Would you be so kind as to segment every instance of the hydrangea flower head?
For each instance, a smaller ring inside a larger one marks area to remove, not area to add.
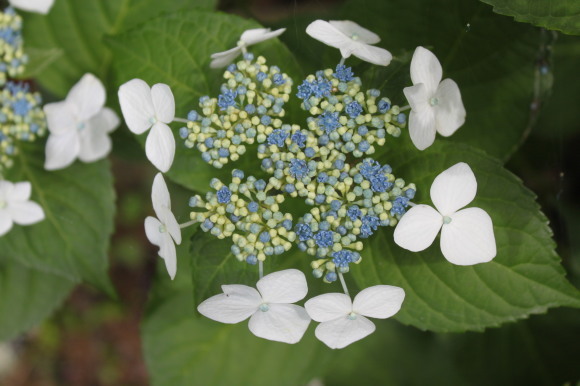
[[[0,180],[0,237],[9,232],[12,228],[14,223],[21,225],[31,225],[43,220],[45,216],[44,212],[41,206],[35,202],[30,200],[31,190],[31,186],[30,182],[22,182],[14,183],[4,180]]]

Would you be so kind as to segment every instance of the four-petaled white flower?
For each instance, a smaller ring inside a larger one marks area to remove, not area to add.
[[[163,172],[167,172],[171,166],[175,155],[175,139],[171,130],[168,125],[175,119],[175,103],[173,94],[169,86],[165,84],[156,84],[150,88],[142,79],[134,79],[120,86],[118,93],[121,109],[128,128],[135,134],[141,134],[151,128],[147,138],[145,148],[147,157],[153,165]]]
[[[490,261],[496,256],[496,246],[491,217],[482,209],[473,207],[460,210],[471,202],[475,198],[477,187],[476,179],[470,167],[465,163],[461,162],[451,167],[440,174],[434,180],[430,190],[430,196],[436,209],[426,205],[415,205],[401,218],[394,232],[394,240],[399,246],[414,252],[422,251],[431,245],[441,228],[440,244],[442,253],[447,260],[456,265],[471,265]]]
[[[112,145],[109,135],[120,123],[119,119],[113,110],[104,106],[106,98],[106,93],[103,84],[93,74],[86,74],[72,87],[64,101],[47,104],[44,109],[50,134],[46,146],[45,170],[55,170],[65,168],[74,162],[77,158],[86,163],[93,162],[105,157],[111,151]]]
[[[348,295],[339,293],[330,293],[317,296],[307,301],[305,307],[308,313],[313,320],[320,322],[315,331],[316,337],[332,349],[341,349],[369,335],[375,331],[375,324],[366,317],[385,319],[395,315],[400,309],[405,296],[404,290],[398,287],[386,285],[377,285],[363,290],[356,295],[353,302]]]
[[[223,294],[216,295],[204,301],[198,306],[198,310],[202,315],[222,323],[235,324],[250,318],[249,329],[254,335],[269,340],[290,343],[297,343],[302,338],[310,322],[310,318],[303,307],[293,304],[306,296],[308,290],[304,273],[295,269],[289,269],[272,273],[265,276],[257,282],[257,289],[244,285],[222,285]]]
[[[160,248],[158,255],[164,259],[166,267],[171,279],[174,279],[176,272],[176,251],[175,244],[181,244],[181,230],[171,209],[171,198],[162,174],[160,172],[155,176],[152,188],[152,203],[157,218],[149,216],[145,219],[145,229],[146,235],[149,241]]]
[[[410,71],[413,86],[404,88],[404,93],[412,110],[409,119],[409,128],[410,136],[414,144],[420,151],[432,145],[435,139],[436,132],[446,137],[452,135],[465,121],[466,113],[458,86],[452,79],[441,80],[442,76],[442,68],[436,56],[430,51],[422,47],[417,47],[415,51],[411,62]]]
[[[273,31],[268,28],[259,28],[255,29],[250,29],[243,32],[238,42],[236,47],[226,51],[215,53],[210,56],[212,60],[210,64],[210,68],[221,68],[225,67],[229,64],[241,53],[249,46],[262,42],[280,35],[287,29],[283,28]]]
[[[9,0],[10,5],[16,8],[26,11],[44,14],[47,14],[53,5],[54,0]]]
[[[379,36],[354,22],[346,20],[342,21],[330,21],[316,20],[307,27],[306,32],[312,37],[328,45],[339,49],[343,58],[347,58],[353,55],[360,59],[377,65],[386,66],[391,62],[392,56],[390,52],[383,48],[372,46],[380,42]]]
[[[21,225],[31,225],[44,219],[45,215],[43,209],[35,202],[29,200],[31,193],[31,186],[30,182],[22,182],[14,183],[4,180],[0,180],[0,236],[2,236],[12,229],[14,223]]]

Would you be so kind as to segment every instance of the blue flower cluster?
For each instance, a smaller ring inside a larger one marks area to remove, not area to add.
[[[44,113],[41,106],[42,101],[39,93],[29,91],[29,85],[25,83],[8,81],[4,86],[0,92],[0,176],[4,169],[10,168],[13,164],[13,157],[17,152],[16,141],[33,141],[37,138],[44,135],[47,127]]]
[[[284,104],[288,101],[292,84],[291,79],[276,66],[267,67],[265,58],[259,56],[254,62],[254,56],[249,53],[244,55],[244,59],[228,67],[224,74],[225,83],[221,86],[221,92],[217,99],[205,96],[199,99],[200,113],[194,110],[189,113],[187,126],[180,129],[180,135],[185,141],[185,145],[189,148],[196,146],[201,153],[204,160],[215,167],[220,168],[229,161],[236,161],[246,150],[246,145],[266,142],[271,134],[282,126],[280,118],[285,115]]]
[[[22,18],[15,11],[12,7],[8,7],[0,13],[0,86],[4,85],[9,77],[13,78],[23,73],[25,64],[27,63],[28,59],[23,50],[22,27]]]
[[[308,120],[308,128],[318,135],[320,143],[331,149],[336,149],[346,154],[351,153],[356,157],[374,154],[376,145],[382,146],[385,142],[387,134],[397,138],[401,134],[401,128],[405,127],[406,118],[404,114],[400,114],[398,106],[392,106],[388,98],[381,98],[379,90],[372,89],[365,92],[361,91],[361,80],[353,74],[351,68],[339,64],[334,71],[330,69],[319,71],[314,75],[308,76],[298,90],[297,96],[303,100],[301,107],[312,115]]]
[[[281,212],[279,206],[284,200],[284,195],[278,193],[272,185],[260,179],[249,176],[244,180],[244,172],[235,169],[232,173],[232,181],[228,186],[216,179],[212,180],[211,187],[217,191],[207,193],[204,200],[199,196],[192,197],[189,204],[193,209],[190,215],[191,219],[201,224],[201,229],[219,238],[232,237],[233,243],[231,250],[238,260],[253,264],[265,260],[267,256],[282,254],[291,248],[296,236],[293,230],[293,223],[291,214]]]

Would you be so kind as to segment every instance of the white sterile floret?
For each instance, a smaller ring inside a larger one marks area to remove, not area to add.
[[[306,32],[312,37],[328,45],[339,49],[343,58],[347,58],[353,55],[362,60],[378,65],[387,66],[392,61],[392,56],[390,52],[385,49],[371,45],[381,42],[379,36],[354,22],[346,20],[342,21],[330,21],[316,20],[307,27]]]
[[[398,287],[386,285],[377,285],[363,290],[355,296],[354,301],[346,294],[336,293],[325,294],[312,298],[305,303],[305,308],[312,319],[321,323],[317,327],[315,331],[316,337],[332,349],[340,349],[366,337],[375,331],[375,324],[366,317],[385,319],[395,315],[400,309],[405,296],[404,290]]]
[[[247,30],[241,35],[236,47],[226,51],[215,53],[210,56],[212,60],[210,64],[210,68],[223,68],[230,64],[240,54],[245,51],[247,47],[281,35],[286,29],[284,28],[272,31],[268,28],[259,28]]]
[[[149,216],[145,220],[145,229],[146,235],[149,241],[160,248],[158,255],[164,259],[166,267],[171,279],[174,279],[176,272],[176,251],[175,244],[179,245],[181,242],[181,230],[171,209],[171,198],[162,174],[160,172],[155,176],[152,188],[152,203],[157,218]]]
[[[118,93],[121,109],[128,128],[135,134],[141,134],[150,129],[146,142],[145,148],[147,157],[153,165],[163,172],[167,172],[171,167],[175,153],[175,139],[171,130],[168,125],[175,119],[175,103],[173,94],[169,86],[165,84],[156,84],[151,87],[141,79],[134,79],[120,86]]]
[[[44,14],[47,14],[53,5],[54,0],[9,0],[10,5],[16,8],[26,11]]]
[[[477,187],[476,179],[470,167],[465,163],[459,163],[439,174],[435,179],[431,187],[430,196],[436,209],[426,205],[417,205],[408,210],[400,220],[394,232],[394,240],[399,246],[414,252],[422,251],[431,245],[441,229],[441,236],[440,241],[442,253],[447,260],[456,265],[470,265],[491,261],[496,255],[496,246],[491,217],[485,211],[479,208],[471,208],[461,209],[470,203],[475,198]]]
[[[404,88],[404,93],[412,110],[409,117],[409,128],[410,136],[414,144],[420,151],[432,145],[435,139],[436,132],[446,137],[452,135],[465,121],[466,113],[458,86],[452,79],[441,80],[442,76],[442,68],[438,60],[432,52],[422,47],[417,47],[415,51],[411,62],[410,71],[413,86]]]
[[[222,285],[223,294],[216,295],[202,302],[198,307],[198,311],[203,315],[218,322],[232,324],[238,323],[250,318],[249,329],[256,336],[270,340],[293,344],[298,342],[304,334],[310,322],[310,318],[303,307],[293,304],[306,296],[308,289],[304,273],[295,269],[290,269],[272,273],[265,276],[257,282],[257,289],[244,285]]]
[[[31,186],[30,182],[22,182],[14,183],[4,180],[0,180],[0,236],[2,236],[12,229],[14,223],[21,225],[31,225],[44,219],[45,215],[42,207],[35,202],[29,200],[31,193]]]
[[[86,74],[72,87],[64,101],[44,105],[44,110],[50,135],[47,141],[45,152],[46,153],[45,170],[55,170],[65,168],[72,164],[77,158],[86,163],[94,162],[107,156],[111,150],[112,144],[109,134],[120,124],[118,116],[112,109],[105,107],[106,94],[104,86],[98,78],[91,74]]]

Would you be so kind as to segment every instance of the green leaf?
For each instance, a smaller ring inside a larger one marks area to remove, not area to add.
[[[58,48],[52,48],[46,49],[42,48],[26,47],[26,53],[28,56],[28,62],[24,73],[19,78],[31,78],[36,76],[40,74],[47,67],[53,62],[59,58],[63,55],[63,51]]]
[[[527,320],[479,333],[453,334],[438,334],[423,332],[388,321],[377,321],[377,331],[361,344],[354,344],[339,352],[329,367],[328,373],[324,378],[324,383],[335,386],[359,384],[388,386],[407,385],[467,385],[474,386],[497,385],[559,385],[572,384],[580,378],[580,370],[577,364],[580,357],[580,347],[573,338],[580,334],[580,310],[551,310],[547,315],[535,316]]]
[[[142,326],[142,336],[146,362],[152,378],[152,384],[160,386],[167,385],[175,386],[196,384],[203,385],[294,385],[305,384],[314,378],[322,375],[331,353],[325,346],[314,338],[311,328],[299,343],[292,345],[264,340],[256,337],[250,333],[246,321],[235,325],[224,325],[195,315],[195,306],[189,291],[178,291],[167,297],[155,307],[151,309]]]
[[[495,13],[514,17],[515,21],[530,23],[537,26],[559,31],[573,35],[580,35],[580,2],[573,0],[560,0],[556,1],[550,0],[536,0],[532,1],[526,0],[480,0],[491,5]]]
[[[222,70],[209,69],[210,54],[233,48],[242,32],[247,29],[260,27],[257,23],[232,15],[194,11],[173,14],[157,19],[123,34],[106,39],[115,54],[114,66],[117,86],[133,78],[143,79],[151,85],[155,83],[165,83],[170,86],[175,96],[177,117],[185,118],[190,110],[198,108],[198,97],[205,95],[217,96],[222,82]],[[193,190],[207,191],[209,182],[212,177],[231,179],[230,168],[216,169],[203,161],[199,152],[195,149],[186,149],[178,134],[178,127],[174,123],[173,131],[177,142],[177,146],[174,164],[167,175],[176,182]],[[269,65],[276,64],[285,72],[293,76],[299,72],[296,62],[286,48],[276,40],[271,40],[252,47],[250,51],[265,55]],[[236,167],[246,170],[255,169],[259,164],[254,159],[252,150],[248,149],[247,155],[235,163]],[[144,144],[146,134],[138,138]]]
[[[84,280],[112,294],[113,290],[107,274],[109,238],[112,233],[115,208],[115,196],[109,162],[104,160],[89,164],[78,162],[63,170],[51,172],[44,170],[44,150],[42,142],[21,147],[17,161],[5,178],[13,182],[30,181],[32,185],[32,200],[40,204],[45,212],[46,219],[31,226],[15,226],[8,234],[0,238],[0,250],[4,256],[17,261],[24,265],[38,270],[63,276],[72,281]]]
[[[49,65],[43,72],[38,74],[38,79],[42,86],[57,96],[64,97],[72,85],[76,83],[87,71],[104,80],[108,78],[112,55],[102,41],[105,35],[118,33],[148,20],[161,13],[196,8],[212,9],[215,5],[215,0],[197,0],[193,1],[183,0],[84,0],[80,2],[76,0],[57,0],[48,15],[25,13],[24,18],[24,26],[25,47],[41,47],[46,50],[61,49],[65,54]]]
[[[402,106],[408,104],[402,93],[402,87],[411,85],[408,73],[408,60],[416,46],[423,46],[432,50],[439,59],[443,67],[443,77],[453,79],[458,83],[467,112],[466,123],[450,139],[455,141],[469,144],[505,161],[515,151],[527,134],[530,118],[530,106],[533,100],[535,76],[534,67],[540,45],[540,31],[528,25],[514,23],[512,19],[494,14],[489,7],[475,0],[457,0],[411,1],[401,0],[365,2],[363,7],[359,1],[346,2],[340,17],[352,20],[377,33],[383,39],[378,45],[391,51],[396,59],[386,68],[365,64],[356,68],[356,73],[362,76],[365,88],[380,88],[393,102]],[[322,43],[316,42],[304,35],[304,39],[298,40],[298,44],[315,44],[316,50],[321,51],[325,49]],[[347,59],[349,65],[358,63],[357,59]],[[339,57],[338,50],[329,48],[334,51],[337,62]],[[334,63],[327,63],[326,67],[332,67]],[[409,136],[405,130],[401,136]],[[401,83],[401,79],[407,79],[406,83]]]
[[[0,341],[6,341],[31,328],[47,317],[59,306],[74,287],[75,283],[60,276],[25,267],[18,263],[4,259],[2,251],[0,258],[0,305]]]
[[[437,241],[424,252],[413,253],[399,247],[394,243],[391,229],[383,230],[366,242],[361,264],[352,270],[358,285],[365,287],[381,283],[399,286],[406,290],[406,298],[402,309],[396,317],[402,322],[423,329],[443,332],[453,331],[478,330],[523,318],[531,314],[544,313],[548,308],[562,306],[580,307],[580,294],[565,278],[546,217],[540,210],[533,193],[526,189],[519,179],[503,168],[498,161],[471,147],[438,140],[434,146],[422,152],[416,151],[410,156],[410,143],[392,149],[381,161],[390,164],[397,176],[418,185],[418,193],[415,202],[430,204],[428,189],[438,174],[458,162],[467,162],[474,171],[478,184],[477,198],[468,206],[480,207],[489,213],[493,221],[498,255],[491,262],[468,267],[456,266],[446,261],[442,255]]]

